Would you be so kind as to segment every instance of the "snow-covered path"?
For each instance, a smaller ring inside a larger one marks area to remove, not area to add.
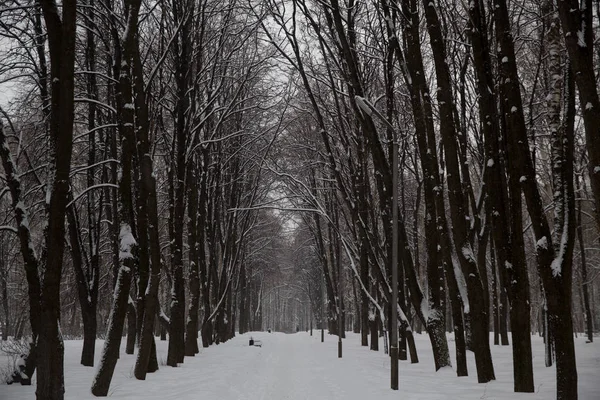
[[[145,381],[137,381],[133,376],[134,356],[122,354],[117,366],[109,394],[113,398],[131,400],[144,399],[259,400],[287,400],[342,399],[346,400],[395,399],[411,400],[524,399],[537,400],[554,398],[554,368],[544,368],[543,346],[539,337],[533,337],[536,394],[513,394],[512,389],[511,347],[492,346],[497,381],[479,385],[476,381],[474,359],[469,353],[469,377],[457,378],[453,370],[449,368],[435,373],[429,344],[426,335],[415,335],[421,363],[415,365],[405,361],[400,363],[400,392],[389,390],[389,359],[381,352],[374,352],[360,346],[360,336],[350,333],[344,343],[344,358],[337,359],[337,337],[326,335],[325,343],[320,343],[320,332],[316,331],[313,337],[304,332],[293,334],[255,332],[237,337],[227,343],[204,349],[195,358],[186,357],[185,363],[178,368],[165,367],[167,342],[157,342],[160,370]],[[94,399],[89,390],[95,369],[78,365],[82,341],[65,341],[66,399]],[[576,342],[579,371],[580,400],[600,399],[600,384],[597,379],[600,365],[599,344],[586,344],[580,337]],[[35,387],[10,386],[0,385],[0,400],[34,399]],[[263,347],[249,347],[248,342],[250,335],[263,342]],[[97,360],[101,351],[102,342],[98,341]]]

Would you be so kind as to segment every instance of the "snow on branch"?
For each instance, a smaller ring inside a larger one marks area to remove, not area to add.
[[[392,130],[394,130],[393,126],[376,108],[376,107],[365,98],[360,96],[355,96],[355,100],[357,105],[361,110],[362,112],[371,117],[375,114],[386,126]]]
[[[4,225],[6,226],[0,226],[0,231],[8,231],[12,232],[16,234],[18,233],[18,231],[15,227]]]
[[[102,183],[104,184],[99,184],[91,186],[87,188],[81,193],[77,195],[74,199],[69,202],[66,207],[68,208],[72,205],[79,199],[87,193],[93,190],[107,187],[116,188],[118,189],[118,185],[114,184],[106,183]]]

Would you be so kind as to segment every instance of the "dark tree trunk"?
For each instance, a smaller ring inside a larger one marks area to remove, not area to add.
[[[516,392],[530,392],[534,391],[530,333],[529,286],[522,234],[521,209],[521,198],[519,184],[512,176],[508,186],[505,177],[506,160],[500,145],[501,141],[500,128],[505,126],[504,120],[500,125],[497,110],[497,97],[490,89],[494,86],[492,72],[485,11],[480,2],[476,2],[469,8],[471,19],[471,38],[473,45],[474,66],[476,70],[478,83],[478,93],[480,97],[480,117],[485,140],[486,164],[484,179],[487,188],[486,203],[490,203],[490,215],[492,222],[492,236],[496,253],[493,262],[494,271],[496,259],[501,279],[497,279],[498,275],[494,272],[495,286],[499,288],[500,309],[497,308],[498,299],[497,288],[494,289],[494,310],[496,315],[494,321],[496,343],[499,328],[502,345],[508,345],[507,319],[509,298],[513,343],[514,387]]]
[[[361,325],[361,346],[368,346],[369,344],[368,340],[369,318],[369,306],[370,302],[367,294],[365,290],[361,290],[361,311],[360,315]],[[369,273],[368,254],[367,249],[361,246],[360,259],[360,269],[361,281],[366,285],[369,280]]]
[[[541,314],[542,322],[542,333],[544,341],[545,357],[545,366],[549,367],[553,366],[554,360],[554,337],[550,329],[548,318],[547,303],[544,295]]]
[[[435,6],[431,6],[429,1],[423,1],[424,8],[434,61],[438,85],[437,97],[440,108],[440,128],[446,163],[448,186],[448,195],[452,225],[452,232],[458,260],[465,277],[469,298],[470,324],[475,355],[478,380],[481,384],[495,379],[494,369],[489,346],[488,312],[485,308],[484,288],[475,256],[469,240],[469,234],[466,217],[469,216],[463,192],[463,182],[461,182],[459,161],[456,140],[456,128],[454,118],[455,108],[448,65],[446,61],[446,52],[440,23]]]
[[[5,173],[6,184],[10,192],[12,200],[11,204],[18,228],[17,233],[19,240],[19,245],[23,259],[28,288],[29,314],[30,325],[32,330],[32,338],[29,344],[29,352],[26,363],[25,374],[29,377],[33,376],[36,366],[36,342],[39,334],[40,314],[40,279],[38,275],[38,265],[39,261],[36,257],[28,224],[23,222],[28,220],[28,210],[18,205],[22,201],[21,194],[21,185],[17,169],[10,152],[2,121],[0,118],[0,157]],[[44,43],[41,19],[41,7],[36,3],[34,27],[38,40],[37,47],[39,58],[40,78],[39,82],[43,103],[47,111],[45,115],[49,115],[49,99],[47,89],[47,75]],[[22,316],[15,321],[14,328],[14,338],[20,340],[22,336],[24,322]],[[30,385],[30,378],[20,382],[24,385]],[[6,299],[3,303],[6,310],[10,307]],[[2,283],[6,284],[5,276]],[[8,318],[8,312],[4,315]]]
[[[499,320],[499,304],[497,283],[498,281],[498,275],[496,269],[496,262],[494,248],[493,244],[490,249],[491,268],[492,274],[492,308],[493,318],[494,340],[494,345],[499,345],[500,343],[499,339],[500,335]]]
[[[7,278],[8,280],[7,268],[5,264],[5,253],[3,243],[0,246],[0,289],[2,297],[3,308],[4,316],[4,326],[2,330],[2,336],[1,341],[7,341],[8,337],[11,327],[10,320],[10,315],[8,299],[8,291]]]
[[[525,124],[515,52],[507,6],[505,0],[494,0],[494,9],[500,77],[500,83],[503,116],[505,120],[511,181],[519,183],[525,199],[536,241],[537,265],[548,305],[549,330],[553,336],[557,359],[557,399],[577,399],[577,375],[573,342],[571,308],[572,257],[575,230],[573,176],[573,139],[574,103],[570,80],[567,87],[567,110],[564,128],[560,126],[562,63],[554,59],[561,56],[556,37],[548,37],[548,46],[553,48],[553,57],[548,60],[552,73],[553,85],[547,98],[548,120],[551,132],[551,155],[555,213],[554,234],[553,236],[543,207],[531,154],[523,143],[527,143],[527,132]]]
[[[500,299],[499,322],[501,342],[501,346],[509,346],[508,333],[508,301],[505,288],[503,286],[501,289]]]
[[[247,281],[246,274],[246,268],[245,264],[241,264],[240,279],[239,286],[240,284],[239,301],[239,333],[242,334],[249,330],[250,313],[250,309],[251,305],[248,297],[249,295],[249,285]]]
[[[595,203],[595,216],[598,229],[600,229],[600,100],[596,74],[594,55],[594,29],[592,0],[562,0],[556,2],[560,19],[561,27],[575,81],[578,89],[582,115],[584,122],[588,160],[588,172]]]
[[[593,326],[594,328],[592,313],[590,303],[590,298],[589,291],[590,283],[588,276],[587,264],[584,239],[582,225],[582,221],[581,202],[577,208],[577,235],[579,246],[581,270],[581,278],[582,282],[581,287],[584,317],[585,325],[585,329],[589,342],[593,343]],[[576,192],[579,193],[580,186],[579,182],[579,178],[576,178]]]
[[[370,350],[377,351],[379,350],[379,345],[378,341],[379,337],[378,330],[378,320],[377,313],[373,308],[370,313],[371,314],[373,318],[369,320],[369,327],[371,339],[370,348]]]
[[[175,135],[176,143],[172,165],[174,182],[171,217],[173,226],[171,241],[171,256],[173,283],[171,294],[171,308],[167,365],[174,367],[184,362],[185,350],[185,285],[183,273],[183,236],[185,205],[185,180],[187,164],[185,152],[186,148],[186,112],[189,102],[187,90],[189,82],[189,54],[190,24],[191,18],[185,16],[190,10],[183,9],[184,2],[174,3],[173,12],[175,23],[183,23],[182,28],[178,33],[174,45],[174,51],[176,66],[176,81],[177,93]]]
[[[51,94],[50,133],[50,148],[51,160],[49,184],[48,224],[44,231],[45,249],[42,255],[45,267],[41,290],[40,330],[38,340],[37,367],[37,382],[36,397],[47,399],[62,399],[64,395],[64,348],[60,326],[60,286],[64,249],[65,219],[71,162],[74,112],[74,70],[76,19],[76,0],[70,0],[62,3],[62,18],[54,1],[41,1],[42,10],[47,30],[51,64],[52,89]]]
[[[115,48],[115,76],[119,77],[118,90],[116,94],[118,126],[122,142],[121,163],[121,175],[119,183],[119,206],[118,215],[120,223],[119,240],[119,268],[113,296],[113,301],[109,318],[106,338],[100,363],[91,388],[92,394],[103,397],[107,395],[118,358],[125,320],[127,315],[131,280],[136,261],[137,245],[134,235],[136,231],[133,205],[132,182],[132,163],[135,153],[136,139],[134,129],[135,120],[133,107],[125,106],[133,103],[131,72],[131,63],[136,45],[135,36],[137,31],[138,15],[141,0],[130,0],[127,4],[127,24],[126,34],[121,43],[117,32],[112,32]]]
[[[40,312],[40,296],[41,290],[40,279],[38,273],[38,268],[39,262],[35,255],[32,240],[31,233],[29,229],[27,209],[18,205],[22,202],[22,190],[17,169],[10,153],[2,122],[0,119],[0,158],[2,162],[5,173],[6,182],[11,194],[13,208],[18,228],[17,232],[19,240],[19,244],[24,263],[26,277],[28,289],[29,320],[32,332],[32,338],[25,368],[25,373],[28,377],[32,377],[36,367],[37,353],[37,340],[39,333],[41,317]],[[15,324],[14,331],[15,338],[20,339],[22,335],[23,320]],[[23,382],[31,383],[30,379]],[[9,302],[4,302],[6,308]]]
[[[129,299],[127,309],[127,336],[125,354],[134,354],[135,347],[136,343],[137,331],[137,314],[135,306],[130,297]]]
[[[132,257],[124,260],[124,262],[119,270],[115,292],[113,307],[109,319],[107,337],[105,341],[101,362],[91,387],[92,394],[99,397],[103,397],[107,396],[114,371],[118,358],[124,323],[127,313],[129,294],[129,288],[131,280],[132,270]]]
[[[147,371],[148,373],[152,373],[157,372],[159,368],[157,356],[155,340],[154,336],[152,336],[151,341],[151,348],[149,353]]]
[[[418,353],[417,352],[413,333],[411,330],[407,330],[406,335],[411,362],[411,364],[419,363]]]
[[[95,345],[97,330],[96,309],[89,308],[84,311],[82,306],[82,315],[84,334],[83,341],[83,345],[81,357],[81,364],[84,366],[94,366]]]
[[[432,345],[436,370],[451,364],[445,330],[445,296],[444,271],[445,269],[454,311],[458,311],[459,315],[455,325],[456,349],[458,364],[457,372],[459,376],[466,375],[466,352],[464,348],[464,336],[462,325],[461,305],[455,301],[456,287],[452,265],[446,262],[451,259],[451,248],[448,239],[448,232],[443,195],[441,191],[441,180],[439,174],[433,116],[428,87],[425,77],[420,41],[418,8],[416,0],[403,0],[402,11],[404,15],[401,19],[403,31],[406,38],[405,49],[407,53],[406,63],[410,80],[411,101],[424,180],[423,181],[426,213],[429,217],[424,220],[427,252],[427,276],[430,283],[429,297],[427,300],[414,298],[416,292],[414,283],[409,286],[413,306],[419,316],[423,300],[428,302],[429,315],[419,317],[426,326]],[[395,49],[398,61],[402,62],[404,58],[394,33],[391,44],[396,44]],[[411,270],[408,266],[410,261],[405,254],[403,261],[405,271],[410,274]],[[409,277],[409,282],[415,280],[412,273]],[[401,228],[401,234],[405,238],[406,234]]]
[[[82,253],[82,243],[80,235],[80,230],[75,205],[68,209],[67,214],[68,228],[72,262],[76,277],[78,294],[84,329],[84,340],[81,359],[81,364],[85,366],[94,366],[94,361],[96,330],[97,323],[96,318],[96,309],[99,277],[98,268],[98,258],[91,260],[86,259],[87,266],[87,270],[92,270],[91,277],[87,276],[84,270],[84,257]],[[73,200],[71,192],[69,195],[69,201]]]
[[[194,162],[188,171],[188,198],[189,202],[188,209],[188,234],[190,267],[189,276],[189,284],[190,302],[186,326],[185,347],[185,356],[195,356],[199,351],[197,340],[198,340],[198,319],[200,296],[200,280],[198,266],[198,248],[205,244],[198,242],[198,211],[198,192],[195,167]],[[240,314],[240,333],[242,333],[242,322],[245,315],[243,308]],[[242,271],[243,277],[243,284],[245,288],[245,272]],[[244,295],[242,296],[242,308],[243,304]]]
[[[138,204],[139,209],[138,218],[141,222],[139,230],[144,239],[144,247],[140,246],[140,254],[145,258],[140,258],[139,283],[138,291],[143,290],[143,294],[138,293],[138,311],[137,325],[139,348],[134,370],[134,374],[137,379],[145,379],[146,372],[153,372],[158,370],[153,332],[155,318],[158,306],[158,294],[161,270],[161,260],[159,236],[159,222],[158,218],[156,180],[153,169],[153,163],[149,138],[150,134],[150,119],[144,82],[144,71],[137,38],[133,36],[124,43],[125,54],[132,63],[134,79],[136,121],[137,157],[140,163],[139,168],[138,192],[143,195]],[[136,0],[129,5],[130,15],[129,22],[135,24],[128,28],[137,31],[137,24],[140,2]],[[150,271],[147,270],[150,263]]]
[[[353,278],[351,278],[353,294],[354,304],[354,312],[353,325],[352,327],[353,333],[361,334],[361,346],[364,346],[363,342],[363,338],[361,332],[361,320],[362,316],[361,311],[361,301],[356,291],[356,280]],[[311,322],[312,324],[312,319]]]

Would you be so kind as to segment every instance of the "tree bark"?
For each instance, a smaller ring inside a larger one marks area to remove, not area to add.
[[[107,396],[114,371],[119,355],[120,347],[124,324],[127,313],[131,280],[135,265],[137,249],[137,242],[133,236],[136,231],[133,204],[132,186],[133,182],[132,171],[132,164],[135,154],[136,139],[134,129],[134,114],[131,73],[131,63],[133,58],[138,19],[140,0],[130,0],[127,5],[127,33],[121,42],[116,37],[115,44],[115,76],[119,76],[118,90],[116,94],[118,126],[122,142],[121,163],[121,176],[119,182],[119,219],[120,223],[119,242],[119,264],[118,272],[107,330],[107,338],[105,342],[100,363],[91,388],[92,394],[101,397]]]
[[[514,388],[516,392],[530,392],[534,391],[530,333],[529,286],[522,236],[520,188],[511,179],[510,198],[505,177],[505,163],[499,143],[501,142],[500,127],[496,104],[496,95],[490,90],[495,86],[491,73],[490,47],[487,37],[487,25],[485,11],[480,2],[474,2],[469,9],[471,20],[471,39],[473,46],[474,65],[476,69],[480,109],[480,118],[484,132],[486,159],[484,178],[487,193],[485,201],[490,203],[490,216],[492,220],[492,233],[499,272],[500,309],[495,309],[496,317],[495,324],[500,330],[502,345],[508,345],[507,320],[508,303],[506,298],[510,298],[511,327],[513,339],[513,354]],[[494,299],[497,304],[497,292],[494,288]],[[505,224],[507,219],[511,221],[510,225]],[[497,341],[497,330],[495,330],[495,341]]]
[[[589,342],[593,343],[593,333],[594,329],[593,318],[590,303],[589,287],[591,282],[588,280],[587,259],[586,261],[585,245],[582,226],[582,220],[581,203],[577,208],[577,237],[579,245],[581,272],[581,278],[582,282],[581,286],[585,326],[585,330]],[[579,193],[580,184],[578,178],[575,179],[576,185],[576,193]]]
[[[511,181],[516,183],[518,181],[525,198],[536,242],[537,268],[542,281],[548,307],[549,328],[555,339],[554,343],[557,356],[557,399],[577,399],[577,376],[572,331],[571,298],[572,255],[575,227],[573,185],[573,133],[574,111],[571,111],[571,96],[567,96],[569,105],[564,129],[551,128],[553,177],[555,190],[555,208],[554,241],[543,207],[531,155],[524,143],[528,142],[516,63],[514,44],[505,0],[494,0],[494,12],[498,44],[497,53],[499,62],[501,103],[505,121]],[[559,96],[558,105],[560,110],[560,90],[554,85],[550,101],[555,102],[555,96]],[[557,85],[562,79],[562,74],[554,74],[553,78]],[[556,109],[553,105],[550,109]]]
[[[125,354],[134,354],[138,330],[137,326],[138,322],[138,313],[134,304],[134,301],[129,296],[127,307],[127,334]]]
[[[123,259],[119,272],[115,289],[113,306],[109,318],[107,338],[106,338],[99,368],[93,381],[91,391],[94,396],[103,397],[107,396],[114,371],[118,358],[124,322],[127,313],[128,301],[129,297],[128,293],[131,280],[133,258]]]
[[[562,30],[574,77],[578,90],[585,130],[586,144],[588,155],[588,171],[592,190],[595,202],[595,216],[598,229],[600,229],[600,100],[594,66],[594,29],[592,0],[583,0],[580,8],[580,0],[556,0]]]
[[[440,109],[440,131],[444,148],[448,186],[448,200],[452,225],[451,229],[459,264],[465,276],[468,295],[470,320],[478,379],[479,383],[485,383],[495,379],[494,369],[489,344],[488,312],[485,308],[485,292],[478,265],[470,242],[469,229],[466,222],[470,219],[464,196],[456,140],[456,121],[454,121],[455,106],[451,86],[449,67],[446,62],[446,51],[442,33],[441,26],[435,6],[429,1],[423,1],[428,30],[433,54],[438,86],[437,96]]]
[[[195,163],[189,168],[188,177],[188,234],[190,269],[189,274],[189,284],[190,302],[186,326],[185,347],[185,356],[194,356],[199,352],[197,340],[198,338],[198,319],[200,296],[200,280],[198,266],[199,261],[198,256],[198,248],[205,244],[198,242],[198,192],[196,176]],[[245,292],[246,280],[244,267],[242,264],[242,293],[240,305],[240,319],[239,330],[242,334],[247,328],[245,321],[246,314],[245,305]]]
[[[62,2],[62,19],[55,0],[43,0],[41,4],[47,31],[50,55],[52,86],[51,94],[50,139],[51,164],[47,199],[48,205],[48,224],[45,230],[45,249],[42,255],[45,265],[41,288],[41,316],[37,359],[38,367],[36,397],[46,399],[62,399],[64,395],[64,346],[60,329],[60,284],[64,251],[65,217],[69,187],[69,177],[71,161],[74,111],[74,70],[76,19],[76,0],[70,0]]]

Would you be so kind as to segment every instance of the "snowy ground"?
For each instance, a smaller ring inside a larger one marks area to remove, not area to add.
[[[337,359],[337,337],[326,335],[324,344],[320,342],[320,331],[315,331],[312,337],[304,332],[293,334],[255,332],[239,336],[224,344],[204,349],[194,358],[186,357],[180,368],[165,367],[167,342],[157,342],[161,367],[157,373],[148,375],[147,381],[137,381],[133,376],[134,356],[122,354],[117,366],[109,394],[113,398],[130,400],[139,399],[265,400],[336,399],[352,400],[389,399],[417,400],[448,399],[555,399],[555,370],[544,366],[543,345],[539,337],[533,337],[536,394],[513,394],[511,347],[492,346],[497,381],[486,384],[477,384],[473,354],[469,354],[469,377],[457,378],[453,370],[445,369],[435,373],[428,337],[424,335],[416,335],[417,346],[421,363],[412,365],[405,361],[400,363],[400,392],[389,390],[389,359],[381,352],[374,352],[360,346],[360,336],[350,333],[344,342],[343,359]],[[586,344],[581,336],[576,342],[580,400],[600,399],[600,344]],[[90,386],[96,369],[79,366],[82,341],[66,341],[65,367],[66,371],[66,399],[91,399]],[[34,399],[35,386],[0,385],[0,400]],[[263,347],[248,347],[249,335],[262,341]],[[98,340],[96,354],[98,360],[103,342]]]

